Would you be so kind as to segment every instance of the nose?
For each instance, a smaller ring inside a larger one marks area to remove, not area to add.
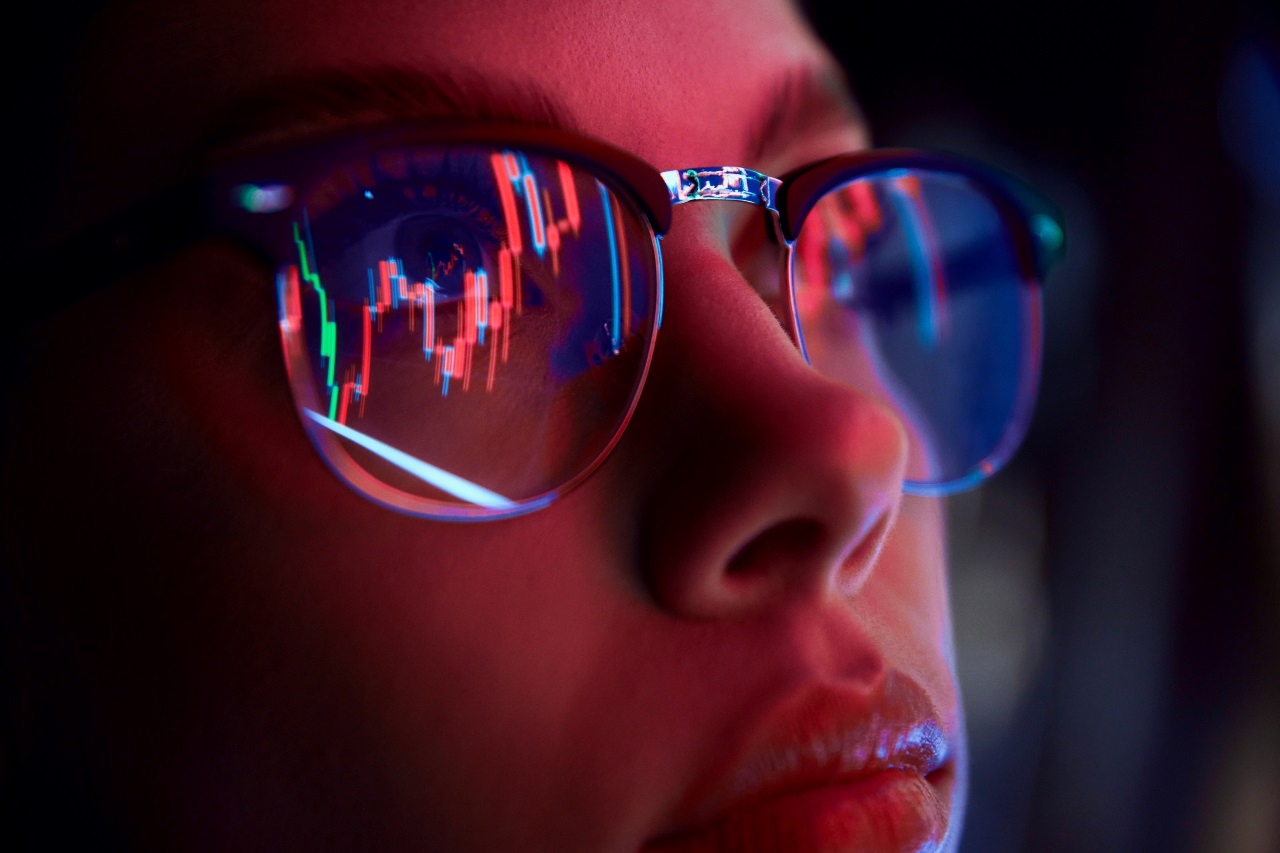
[[[784,601],[856,594],[875,566],[879,550],[897,515],[907,455],[907,434],[896,416],[869,396],[819,374],[808,366],[769,308],[734,265],[722,239],[716,239],[714,213],[681,207],[663,246],[666,295],[664,321],[646,388],[628,435],[633,458],[660,461],[637,473],[643,483],[638,533],[643,577],[654,600],[675,615],[705,619],[740,617]]]

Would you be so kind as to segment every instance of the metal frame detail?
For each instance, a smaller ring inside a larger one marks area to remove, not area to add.
[[[675,205],[698,200],[733,200],[755,204],[777,212],[776,197],[782,182],[778,179],[744,167],[722,166],[692,168],[664,171],[660,174],[668,188],[671,205]]]

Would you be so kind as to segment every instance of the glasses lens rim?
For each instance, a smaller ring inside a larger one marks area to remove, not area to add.
[[[559,160],[599,183],[613,203],[614,212],[631,220],[625,227],[633,235],[646,235],[652,257],[644,257],[643,238],[627,249],[628,255],[651,273],[638,285],[644,289],[644,314],[636,316],[634,327],[641,332],[641,349],[632,385],[615,423],[607,439],[585,464],[574,465],[575,474],[537,494],[508,499],[461,480],[465,488],[488,496],[484,506],[458,497],[456,502],[402,491],[369,471],[351,456],[338,434],[350,442],[354,436],[343,434],[341,425],[324,423],[327,419],[313,406],[317,379],[311,365],[310,343],[306,341],[302,322],[290,321],[285,270],[298,259],[283,253],[276,254],[278,305],[284,357],[294,405],[306,434],[324,462],[337,477],[363,497],[386,508],[420,518],[459,521],[497,520],[522,515],[543,508],[573,489],[594,473],[613,450],[629,423],[647,379],[660,324],[663,286],[663,271],[659,236],[642,200],[610,170],[577,155],[561,160],[560,152],[505,146],[490,138],[481,142],[419,143],[416,147],[436,151],[469,147],[479,151],[510,151]],[[408,463],[434,470],[438,476],[457,479],[448,473],[401,453]],[[296,212],[304,207],[308,189],[298,192],[290,209]],[[375,449],[374,453],[402,470],[411,470]],[[366,436],[356,432],[354,441],[358,446]],[[372,443],[387,447],[371,437]]]
[[[924,152],[890,151],[850,155],[812,167],[787,187],[790,192],[779,205],[782,218],[792,215],[787,241],[791,304],[798,344],[807,363],[814,364],[805,340],[805,328],[797,298],[797,242],[806,222],[821,201],[855,181],[890,177],[898,173],[923,179],[939,176],[964,178],[992,204],[1012,244],[1021,293],[1022,348],[1013,396],[1013,406],[997,441],[982,457],[971,462],[962,472],[933,479],[907,478],[903,483],[904,493],[928,496],[943,496],[960,492],[976,486],[1006,465],[1021,445],[1031,423],[1037,400],[1042,360],[1042,259],[1030,223],[1032,212],[1009,193],[988,168],[956,158]],[[803,212],[803,218],[795,218],[796,211]]]

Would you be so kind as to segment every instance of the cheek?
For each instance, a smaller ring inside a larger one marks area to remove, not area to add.
[[[183,414],[188,433],[175,439],[187,441],[201,456],[204,477],[229,480],[231,498],[217,506],[226,517],[269,525],[280,515],[304,515],[308,501],[331,502],[337,485],[305,437],[289,389],[279,337],[273,281],[268,270],[242,256],[207,245],[186,254],[167,269],[156,271],[165,288],[181,291],[162,316],[149,325],[159,381],[169,406]]]
[[[896,649],[912,669],[928,676],[930,681],[954,693],[952,682],[953,650],[947,588],[944,508],[941,500],[907,495],[903,497],[896,525],[886,542],[876,571],[852,603],[853,609],[870,623],[884,626],[883,641],[886,647]]]
[[[626,702],[601,704],[602,684],[616,680],[613,672],[632,663],[616,658],[617,637],[631,607],[602,561],[607,559],[592,517],[566,504],[517,523],[494,522],[491,535],[476,538],[474,526],[433,524],[382,512],[376,517],[354,511],[308,546],[315,558],[296,570],[307,582],[273,590],[278,605],[310,630],[308,666],[323,666],[326,678],[360,701],[343,722],[342,741],[359,746],[352,763],[371,768],[393,767],[400,780],[383,793],[404,820],[418,819],[442,833],[439,849],[471,849],[482,838],[482,849],[522,849],[529,836],[562,840],[547,849],[604,849],[601,840],[635,797],[634,776],[615,764],[626,759],[626,742],[605,743],[598,737],[600,728],[626,730]],[[599,725],[613,710],[620,713],[610,725]],[[576,803],[570,815],[562,805]]]
[[[260,470],[263,457],[287,463],[294,457],[280,451],[296,440],[297,429],[287,430],[288,396],[278,399],[279,347],[272,345],[272,300],[259,269],[218,252],[202,249],[78,304],[37,332],[18,426],[23,452],[15,469],[40,533],[49,534],[51,525],[73,523],[93,536],[53,538],[49,543],[68,566],[108,553],[136,555],[139,569],[146,562],[171,569],[191,561],[202,562],[200,548],[215,548],[234,534],[237,518],[260,499],[244,483],[282,479]]]
[[[741,695],[758,670],[727,674],[710,629],[685,630],[673,654],[672,622],[653,610],[619,534],[619,508],[636,499],[609,465],[590,483],[544,513],[485,527],[424,522],[388,512],[357,496],[330,473],[307,442],[292,405],[279,350],[269,277],[253,265],[207,246],[122,291],[132,309],[82,305],[44,365],[26,432],[34,460],[25,474],[41,524],[25,535],[54,543],[67,589],[91,615],[81,651],[96,670],[91,704],[109,718],[115,751],[155,797],[177,797],[214,827],[225,813],[243,815],[248,827],[325,826],[366,815],[387,843],[433,826],[435,849],[518,849],[545,837],[547,849],[593,849],[644,797],[637,780],[671,780],[669,765],[694,752],[714,721],[741,713],[726,697]],[[941,508],[937,501],[907,498],[875,572],[851,605],[891,657],[922,679],[940,703],[952,696]],[[132,565],[104,567],[102,554],[127,555]]]
[[[628,801],[606,765],[611,750],[582,746],[583,718],[605,712],[590,698],[618,662],[608,653],[619,607],[638,600],[604,541],[601,498],[568,501],[534,517],[495,524],[480,537],[474,525],[428,523],[386,511],[353,493],[325,468],[299,426],[282,366],[269,281],[258,267],[207,247],[114,292],[110,304],[87,303],[67,320],[39,379],[49,391],[33,403],[39,422],[27,425],[37,455],[56,462],[26,476],[23,489],[37,492],[30,514],[44,519],[28,536],[55,541],[69,623],[82,624],[79,654],[93,674],[86,703],[108,720],[100,747],[105,761],[126,763],[140,811],[154,811],[156,799],[177,798],[196,824],[218,825],[217,814],[234,813],[261,832],[377,815],[382,839],[412,838],[415,826],[433,826],[436,849],[462,849],[484,838],[484,849],[519,849],[528,839],[503,834],[536,826],[577,850],[593,824],[586,816],[570,822],[560,803],[580,802],[599,828]],[[76,506],[94,510],[75,538],[56,528]],[[78,345],[96,339],[109,361]]]

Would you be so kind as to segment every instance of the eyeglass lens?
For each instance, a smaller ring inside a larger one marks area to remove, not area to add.
[[[828,192],[806,217],[796,241],[792,269],[796,315],[806,356],[817,369],[870,393],[899,414],[909,434],[908,489],[924,493],[944,493],[976,482],[1004,462],[1021,438],[1030,415],[1039,365],[1039,288],[1024,268],[1014,237],[1020,225],[970,176],[938,170],[903,169],[851,181]]]
[[[541,154],[461,145],[383,151],[333,171],[296,205],[292,256],[278,271],[282,332],[295,398],[313,440],[329,464],[358,491],[394,508],[437,517],[498,517],[543,505],[602,458],[626,424],[646,371],[660,312],[660,265],[654,233],[631,199],[589,168]],[[1039,294],[1014,237],[1023,226],[977,179],[940,169],[891,169],[847,182],[826,193],[805,218],[792,251],[793,306],[805,355],[818,370],[871,394],[899,415],[910,437],[907,490],[930,494],[951,492],[985,477],[1013,451],[1029,419],[1039,362]]]
[[[624,424],[644,374],[657,320],[658,264],[653,233],[632,203],[586,169],[543,155],[474,147],[387,151],[338,171],[305,198],[293,226],[296,254],[278,273],[287,361],[296,398],[310,433],[329,463],[358,490],[395,508],[431,515],[492,517],[546,502],[603,454]]]

